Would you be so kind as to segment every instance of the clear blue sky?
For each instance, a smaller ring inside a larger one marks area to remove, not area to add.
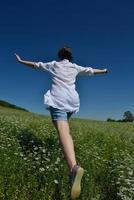
[[[0,98],[9,102],[25,108],[33,112],[44,114],[50,114],[45,109],[43,102],[43,94],[50,88],[51,82],[49,74],[29,68],[23,65],[18,64],[15,59],[14,54],[16,52],[23,58],[27,60],[40,61],[44,62],[57,59],[57,50],[65,44],[72,48],[75,62],[80,65],[85,66],[91,66],[95,68],[108,68],[111,73],[104,75],[97,75],[93,77],[81,77],[77,78],[76,87],[81,99],[80,113],[75,116],[85,118],[105,120],[109,117],[117,119],[122,118],[124,111],[129,110],[134,114],[134,2],[129,0],[114,0],[110,1],[88,0],[79,1],[73,0],[64,1],[58,0],[45,0],[31,1],[5,0],[0,3],[0,91]]]

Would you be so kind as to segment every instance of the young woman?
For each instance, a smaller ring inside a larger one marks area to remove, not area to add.
[[[81,180],[84,173],[84,169],[82,167],[78,166],[76,161],[73,142],[72,137],[70,134],[69,125],[68,121],[72,114],[78,112],[80,104],[79,101],[79,96],[75,88],[75,81],[77,75],[92,75],[106,73],[108,72],[107,69],[95,69],[91,67],[83,67],[71,62],[73,58],[71,49],[68,47],[63,47],[58,51],[58,55],[59,61],[53,61],[45,63],[41,62],[34,62],[22,60],[19,55],[15,54],[18,62],[26,65],[33,68],[37,69],[41,69],[48,72],[52,74],[52,84],[51,89],[47,91],[47,92],[44,96],[44,103],[47,105],[51,115],[52,121],[58,133],[59,138],[63,151],[65,158],[67,162],[72,179],[71,198],[73,199],[77,198],[80,194],[81,190]]]

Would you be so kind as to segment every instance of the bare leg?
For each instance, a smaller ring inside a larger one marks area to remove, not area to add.
[[[73,143],[72,136],[70,134],[69,126],[68,121],[53,121],[53,123],[55,127],[57,130],[61,146],[66,160],[70,171],[70,173],[74,165],[76,165],[76,161],[74,149],[74,145]]]

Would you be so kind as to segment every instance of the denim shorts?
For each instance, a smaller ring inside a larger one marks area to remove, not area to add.
[[[49,106],[51,107],[47,108],[50,112],[52,120],[54,121],[58,121],[62,120],[66,121],[69,120],[69,119],[73,113],[74,112],[67,112],[56,108]]]

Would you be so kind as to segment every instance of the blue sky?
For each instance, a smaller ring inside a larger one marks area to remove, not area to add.
[[[117,119],[122,118],[124,111],[129,110],[134,113],[134,51],[134,1],[117,0],[109,1],[104,0],[100,1],[92,0],[75,1],[48,0],[28,1],[6,0],[1,2],[0,9],[0,94],[0,98],[25,108],[33,112],[44,114],[50,114],[45,109],[43,102],[43,95],[51,87],[51,80],[49,74],[41,71],[37,71],[26,66],[17,63],[14,56],[15,52],[19,54],[23,59],[35,61],[41,61],[45,62],[57,59],[57,52],[59,48],[66,44],[72,48],[75,62],[80,65],[85,66],[90,66],[101,69],[108,68],[111,73],[103,75],[97,75],[93,77],[77,77],[76,87],[81,99],[80,113],[75,116],[77,117],[104,120],[109,117]]]

